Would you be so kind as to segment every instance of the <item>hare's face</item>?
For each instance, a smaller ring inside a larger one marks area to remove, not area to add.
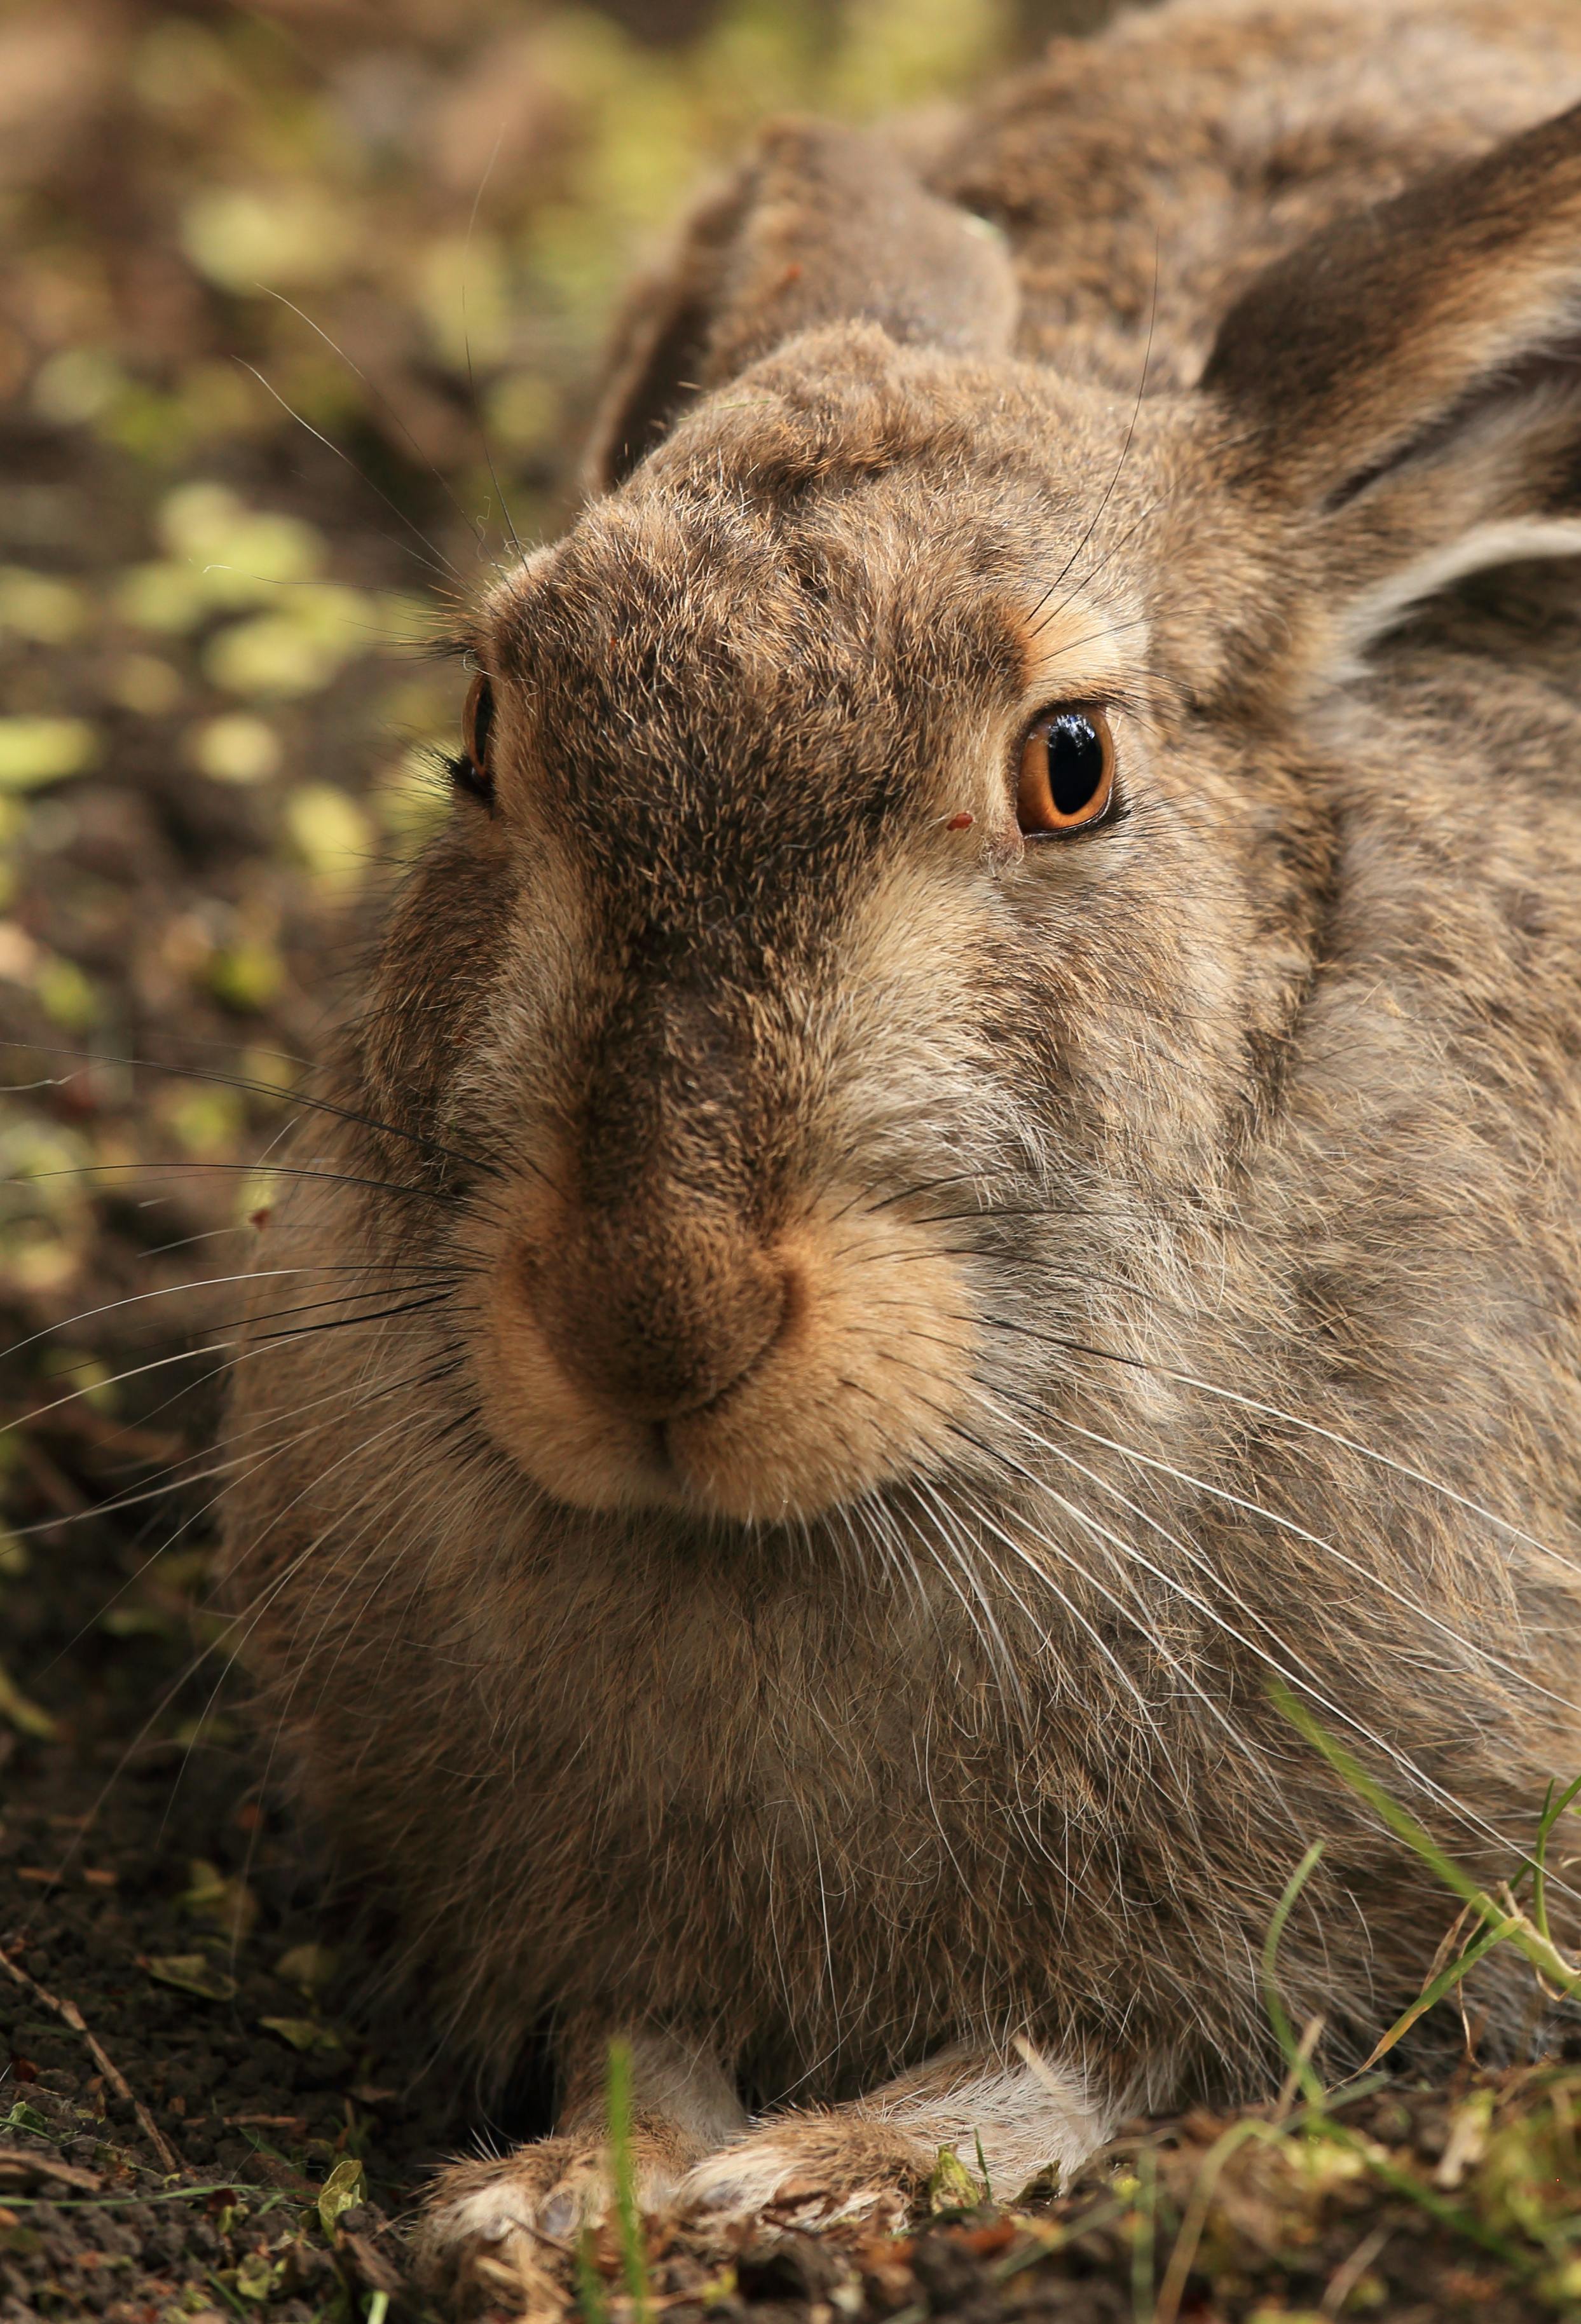
[[[1184,716],[1151,652],[1147,567],[1127,546],[1166,487],[1169,430],[1103,397],[899,354],[875,332],[832,335],[696,417],[663,455],[497,595],[477,637],[471,804],[422,910],[436,924],[457,918],[442,882],[459,872],[487,914],[492,965],[472,1039],[451,1080],[445,1138],[485,1151],[495,1167],[466,1233],[488,1288],[471,1351],[489,1427],[543,1486],[578,1503],[664,1502],[732,1518],[806,1517],[956,1459],[993,1394],[986,1344],[1006,1317],[1090,1331],[1086,1283],[1110,1279],[1160,1189],[1217,1170],[1270,1017],[1267,917],[1250,910],[1244,779]]]
[[[1276,266],[1227,319],[1198,392],[1133,404],[1009,361],[1004,257],[837,133],[781,132],[732,212],[715,213],[605,431],[616,491],[495,596],[475,641],[479,678],[456,825],[421,869],[387,948],[367,1053],[373,1101],[485,1162],[456,1229],[483,1286],[464,1352],[485,1425],[530,1477],[565,1502],[769,1523],[862,1508],[880,1529],[894,1488],[914,1493],[1059,1410],[1077,1351],[1120,1301],[1190,1303],[1197,1222],[1272,1120],[1334,869],[1322,737],[1368,640],[1447,577],[1517,555],[1576,554],[1575,211],[1581,212],[1581,126],[1567,115]],[[879,319],[806,329],[819,250],[829,295]],[[800,188],[807,263],[784,263]],[[722,392],[681,412],[711,364]],[[709,281],[721,311],[698,338]]]

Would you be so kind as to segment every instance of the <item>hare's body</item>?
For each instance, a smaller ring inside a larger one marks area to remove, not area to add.
[[[791,2182],[866,2200],[975,2131],[1001,2173],[1084,2152],[1127,2096],[1270,2074],[1259,1948],[1306,1843],[1327,1846],[1281,1955],[1289,2004],[1354,2055],[1417,1987],[1451,1912],[1269,1700],[1280,1678],[1486,1877],[1510,1868],[1549,1778],[1581,1757],[1581,607],[1573,372],[1579,131],[1565,122],[1385,207],[1421,169],[1481,152],[1581,90],[1581,15],[1434,5],[1169,10],[1055,57],[928,163],[938,189],[1005,226],[1015,266],[873,146],[783,130],[632,315],[603,446],[621,487],[496,595],[476,647],[495,691],[455,824],[415,872],[262,1251],[257,1338],[237,1373],[236,1588],[305,1795],[357,1876],[398,1908],[454,2043],[503,2074],[535,2027],[559,2029],[571,2088],[567,2136],[458,2176],[435,2211],[436,2249],[575,2206],[596,2151],[587,2080],[612,2034],[635,2036],[654,2187],[701,2155],[694,2200],[754,2201]],[[1015,791],[1020,732],[1045,704],[1102,705],[1118,748],[1117,810],[1050,845]],[[736,2083],[755,2099],[867,2103],[741,2135]],[[333,1296],[332,1329],[272,1340],[266,1312]],[[1528,1997],[1491,1981],[1492,2041],[1512,2037]],[[1013,2054],[1021,2033],[1053,2059],[1059,2101]]]
[[[1175,5],[1126,15],[1100,41],[1056,42],[1045,64],[985,104],[933,165],[938,189],[1004,226],[1013,242],[1022,300],[1016,352],[1134,393],[1148,339],[1150,390],[1195,384],[1224,315],[1265,264],[1345,213],[1395,194],[1417,177],[1514,132],[1581,97],[1581,20],[1567,0],[1175,0]]]

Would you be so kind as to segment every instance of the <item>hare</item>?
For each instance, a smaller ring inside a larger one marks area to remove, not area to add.
[[[1549,1779],[1581,1765],[1581,118],[1580,17],[1567,0],[1179,4],[1051,57],[933,143],[781,122],[697,214],[622,326],[583,512],[479,605],[452,815],[405,882],[258,1248],[254,1322],[235,1376],[228,1584],[282,1749],[345,1873],[395,1914],[443,2044],[497,2079],[548,2028],[563,2094],[554,2136],[440,2176],[422,2233],[438,2282],[569,2227],[604,2201],[602,2076],[611,2038],[632,2043],[643,2197],[714,2212],[896,2215],[948,2143],[1004,2190],[1089,2154],[1129,2108],[1277,2080],[1258,1965],[1271,1913],[1309,1841],[1324,1843],[1280,1955],[1287,2007],[1352,2063],[1419,1987],[1450,1910],[1271,1696],[1285,1684],[1481,1878],[1514,1862]],[[1518,2044],[1530,1992],[1493,1957],[1478,1996],[1492,2051]]]

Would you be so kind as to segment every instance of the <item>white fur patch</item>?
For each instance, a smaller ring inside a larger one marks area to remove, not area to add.
[[[1356,598],[1345,624],[1342,644],[1347,674],[1360,673],[1367,647],[1419,603],[1469,574],[1526,558],[1563,558],[1581,556],[1581,521],[1532,517],[1485,523],[1423,555]]]
[[[863,2109],[897,2125],[925,2146],[951,2146],[968,2168],[976,2168],[979,2144],[996,2194],[1007,2200],[1049,2164],[1065,2179],[1104,2144],[1111,2129],[1105,2114],[1093,2103],[1082,2077],[1070,2067],[1038,2057],[1034,2063],[963,2065],[960,2075],[939,2087],[897,2092],[892,2100],[877,2092]]]
[[[507,2157],[485,2183],[448,2204],[438,2204],[426,2222],[425,2239],[438,2251],[472,2244],[497,2245],[515,2234],[542,2234],[563,2239],[586,2223],[596,2224],[608,2209],[608,2181],[595,2150],[584,2162],[574,2158],[558,2176],[547,2178],[541,2168],[522,2167]]]
[[[1083,2077],[1070,2067],[1033,2055],[1026,2063],[967,2056],[941,2059],[827,2116],[767,2123],[754,2134],[705,2158],[688,2175],[679,2194],[682,2209],[748,2216],[801,2190],[822,2219],[863,2218],[898,2197],[900,2181],[817,2189],[810,2174],[829,2161],[830,2134],[844,2124],[885,2124],[929,2156],[941,2146],[951,2146],[969,2170],[985,2164],[996,2195],[1007,2200],[1050,2164],[1067,2178],[1103,2144],[1113,2128],[1106,2113],[1093,2101]]]

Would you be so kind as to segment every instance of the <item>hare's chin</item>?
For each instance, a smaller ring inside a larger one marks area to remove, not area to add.
[[[809,1519],[907,1474],[943,1466],[972,1367],[971,1300],[957,1256],[930,1247],[915,1228],[886,1218],[873,1221],[861,1252],[849,1218],[837,1232],[814,1219],[786,1240],[785,1253],[804,1286],[795,1322],[715,1401],[661,1422],[634,1416],[569,1376],[513,1286],[518,1270],[499,1267],[473,1356],[485,1422],[496,1443],[553,1498],[591,1509],[665,1507],[747,1523]]]

